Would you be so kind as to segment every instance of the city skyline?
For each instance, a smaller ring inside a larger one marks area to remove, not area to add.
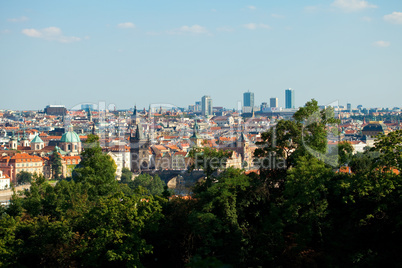
[[[402,1],[392,1],[334,0],[317,2],[312,0],[301,3],[292,1],[281,1],[276,3],[261,1],[240,2],[236,1],[226,4],[209,1],[194,3],[179,1],[158,4],[133,1],[107,2],[103,3],[71,1],[67,3],[54,3],[50,1],[35,3],[30,1],[4,2],[0,3],[0,68],[1,74],[0,85],[2,100],[0,109],[33,110],[41,109],[50,104],[64,104],[68,109],[83,103],[95,103],[104,102],[115,105],[119,109],[127,109],[136,104],[140,107],[148,107],[148,103],[168,103],[180,107],[186,107],[206,95],[211,96],[215,106],[237,108],[244,92],[250,89],[255,95],[255,106],[268,101],[273,96],[278,96],[279,106],[286,107],[283,92],[287,87],[297,90],[296,108],[313,98],[323,105],[337,101],[344,106],[349,103],[366,107],[401,107],[402,91],[402,78],[399,73],[402,68]]]

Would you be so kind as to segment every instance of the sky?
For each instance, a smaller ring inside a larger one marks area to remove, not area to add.
[[[186,108],[206,95],[212,96],[214,106],[237,108],[242,101],[244,91],[254,92],[256,106],[276,96],[279,100],[279,105],[284,107],[285,89],[294,88],[296,107],[314,98],[323,106],[337,101],[341,105],[372,107],[402,107],[402,0],[319,0],[293,1],[287,0],[265,1],[138,1],[130,0],[100,1],[78,1],[16,0],[12,1],[0,1],[0,109],[39,110],[50,104],[64,104],[68,109],[84,103],[105,103],[118,109],[164,104]]]

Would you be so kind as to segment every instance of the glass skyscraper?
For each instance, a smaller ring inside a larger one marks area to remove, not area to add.
[[[290,88],[285,90],[285,108],[288,109],[294,109],[295,107],[295,95],[294,90],[293,90]]]
[[[250,107],[254,107],[254,93],[248,91],[243,94],[243,106]]]
[[[278,98],[270,98],[270,107],[273,108],[277,108],[278,106]]]
[[[203,116],[207,116],[212,115],[212,100],[210,96],[205,95],[205,96],[202,97],[202,114]]]

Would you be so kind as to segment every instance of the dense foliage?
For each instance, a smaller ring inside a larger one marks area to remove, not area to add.
[[[60,177],[62,174],[62,161],[61,156],[58,152],[56,148],[53,151],[51,158],[52,177],[54,179],[60,179]]]
[[[33,175],[32,173],[25,171],[21,171],[17,174],[16,179],[17,177],[17,182],[18,184],[22,184],[31,183]]]
[[[206,180],[195,187],[190,198],[172,197],[168,199],[163,197],[163,184],[158,177],[143,174],[126,183],[116,183],[113,162],[100,151],[95,137],[90,137],[81,162],[71,181],[62,180],[52,187],[41,177],[35,178],[29,191],[24,192],[25,197],[14,196],[10,207],[0,213],[0,267],[67,267],[90,266],[169,267],[387,267],[402,267],[401,245],[402,233],[402,177],[400,173],[402,161],[402,130],[378,137],[375,148],[354,156],[348,145],[339,144],[337,161],[329,160],[324,156],[329,149],[324,142],[330,122],[325,112],[319,112],[313,100],[291,121],[280,121],[275,129],[265,133],[256,157],[264,162],[267,157],[285,159],[286,166],[262,166],[259,172],[246,175],[243,170],[229,169],[212,176],[213,168],[204,167],[211,172]],[[307,128],[303,125],[313,113],[315,119]],[[347,164],[352,172],[339,172],[339,167]],[[217,155],[212,150],[203,155]],[[314,148],[316,155],[305,147]]]

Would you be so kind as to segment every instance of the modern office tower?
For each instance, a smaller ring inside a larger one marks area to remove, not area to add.
[[[294,90],[293,90],[290,88],[285,90],[285,108],[288,109],[294,109],[295,107],[295,95]]]
[[[273,108],[277,108],[278,106],[278,98],[270,98],[270,107]]]
[[[202,109],[202,102],[201,101],[197,101],[196,103],[195,101],[195,112],[200,112]]]
[[[243,94],[243,106],[250,107],[254,107],[254,93],[248,91]]]
[[[188,108],[189,113],[190,112],[194,112],[195,110],[195,105],[189,105]]]
[[[213,115],[212,112],[212,100],[210,96],[205,95],[205,96],[202,97],[202,115],[205,116]]]
[[[347,109],[350,113],[352,111],[352,107],[351,103],[347,103]]]
[[[268,104],[265,102],[263,102],[260,107],[260,109],[261,111],[267,108],[268,108]]]

